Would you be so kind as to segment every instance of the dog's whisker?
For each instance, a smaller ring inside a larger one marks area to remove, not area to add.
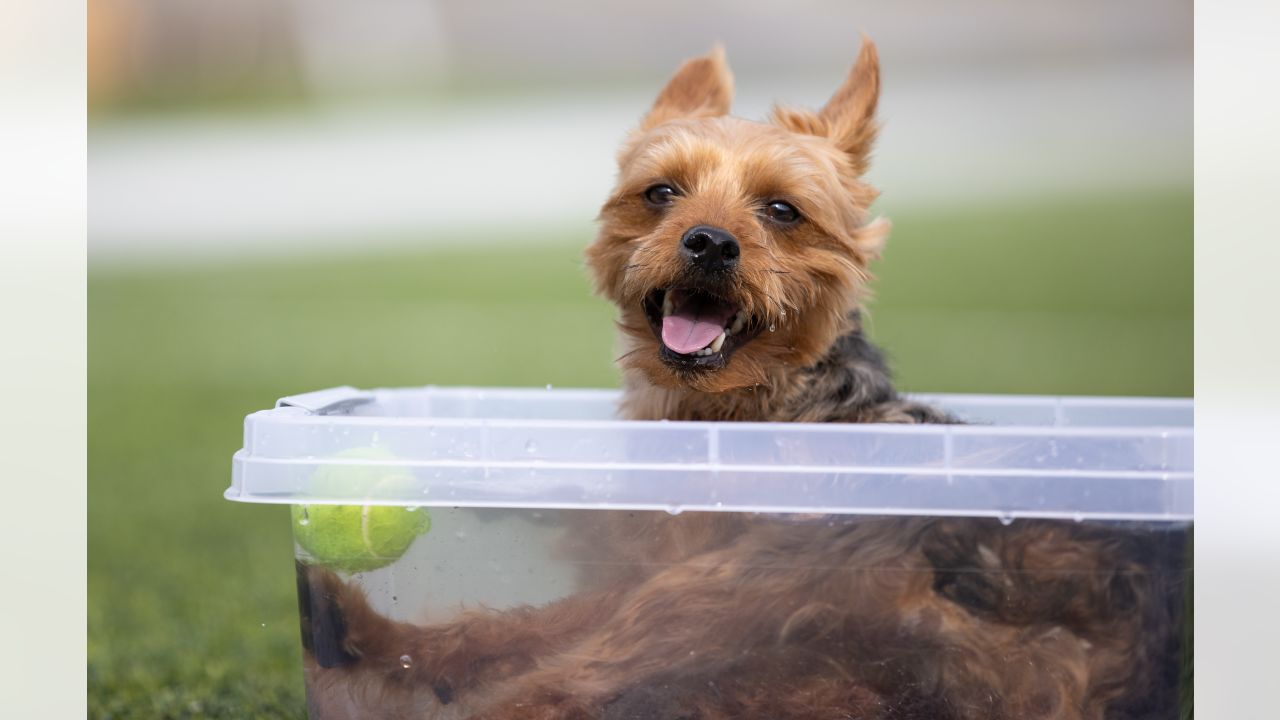
[[[644,348],[637,348],[627,352],[620,356],[614,359],[614,363],[620,362],[625,359],[641,351]]]

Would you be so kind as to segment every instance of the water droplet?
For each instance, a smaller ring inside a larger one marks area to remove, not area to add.
[[[411,506],[406,508],[407,513],[408,512],[415,512],[419,510],[419,506]]]
[[[772,323],[771,323],[768,328],[769,332],[775,332],[776,330],[776,324]]]
[[[298,524],[302,526],[305,526],[309,525],[309,518],[308,518],[304,516],[300,519]]]
[[[552,390],[553,388],[552,384],[548,383],[545,387],[546,390]]]
[[[1073,515],[1074,521],[1078,523],[1084,522],[1085,518],[1083,513],[1078,512]]]
[[[536,453],[538,449],[537,443],[533,439],[529,439],[526,443],[524,447],[526,452],[530,454]]]
[[[1003,526],[1007,526],[1011,525],[1014,520],[1012,513],[1005,512],[999,516],[999,520]]]
[[[399,659],[402,667],[406,669],[410,668],[412,664],[412,658],[408,655],[402,655]]]
[[[683,510],[682,506],[676,505],[672,505],[665,508],[667,513],[673,516],[679,515]]]

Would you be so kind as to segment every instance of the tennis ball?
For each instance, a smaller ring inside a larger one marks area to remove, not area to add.
[[[426,509],[376,505],[309,505],[292,505],[292,521],[295,540],[315,561],[330,568],[349,573],[369,571],[391,564],[405,553],[416,538],[430,530],[431,518]],[[360,492],[370,496],[395,490],[396,486],[414,483],[411,473],[403,467],[384,465],[331,465],[320,468],[311,478],[311,491],[319,494]],[[389,452],[370,448],[358,448],[339,453],[334,457],[352,460],[387,460],[393,457]]]

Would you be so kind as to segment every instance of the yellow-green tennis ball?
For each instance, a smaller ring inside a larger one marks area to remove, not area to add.
[[[391,564],[405,553],[416,538],[430,530],[431,517],[425,509],[382,505],[329,505],[311,504],[292,506],[293,529],[296,542],[317,562],[334,569],[350,573],[369,571]],[[312,492],[321,496],[327,492],[349,494],[354,492],[373,498],[414,480],[405,468],[388,465],[357,465],[325,465],[312,476],[310,486]],[[334,456],[349,460],[387,460],[393,457],[388,452],[372,449],[353,449]]]

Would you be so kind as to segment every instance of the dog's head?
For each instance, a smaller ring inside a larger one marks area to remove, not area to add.
[[[586,254],[597,290],[619,307],[624,344],[623,368],[642,372],[655,384],[718,392],[765,383],[771,369],[815,363],[842,332],[868,278],[866,265],[877,253],[888,225],[868,220],[868,208],[877,192],[861,181],[876,131],[874,116],[879,86],[877,54],[871,41],[865,41],[852,72],[823,109],[817,112],[777,108],[768,122],[754,122],[728,116],[733,81],[721,51],[688,61],[678,70],[620,151],[618,184],[601,211],[601,232]]]

